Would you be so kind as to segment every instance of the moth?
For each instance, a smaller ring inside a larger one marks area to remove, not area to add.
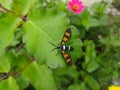
[[[57,48],[55,48],[52,50],[50,51],[52,51],[56,49],[57,49],[61,52],[61,56],[62,55],[64,59],[67,64],[67,65],[71,66],[72,65],[72,61],[71,56],[66,52],[71,51],[73,51],[73,47],[65,45],[66,42],[70,39],[71,35],[71,33],[72,33],[70,28],[68,28],[65,32],[62,39],[60,44],[57,46],[52,43],[51,44],[56,47]]]

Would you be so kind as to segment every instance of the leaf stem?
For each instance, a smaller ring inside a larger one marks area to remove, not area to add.
[[[17,14],[13,11],[6,8],[0,3],[0,8],[7,12],[9,12],[13,14],[14,15],[15,15],[20,18],[25,22],[27,21],[27,15],[19,15]]]
[[[1,8],[7,12],[12,12],[3,6],[2,5],[0,2],[0,8]]]
[[[16,52],[20,52],[18,51],[26,44],[22,42],[23,43],[19,43],[21,44],[17,47]]]
[[[11,76],[16,76],[14,75],[20,76],[22,71],[23,71],[34,61],[36,60],[32,58],[31,60],[32,61],[27,64],[21,69],[17,72],[16,71],[12,72],[11,72],[7,74],[1,78],[0,79],[0,83],[3,79],[4,80],[10,77]]]
[[[24,65],[20,70],[16,71],[10,72],[6,74],[2,77],[0,78],[0,82],[1,81],[10,77],[11,76],[16,76],[14,75],[20,76],[23,71],[33,62],[35,61],[35,58],[28,53],[24,50],[22,51],[24,55],[28,57],[29,60],[30,58],[30,62]],[[17,47],[20,48],[25,44],[23,43],[19,46],[21,47]],[[18,50],[19,52],[19,49]],[[2,73],[1,72],[1,74],[2,74]]]

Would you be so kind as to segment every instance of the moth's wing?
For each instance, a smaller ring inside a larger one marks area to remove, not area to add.
[[[71,29],[69,27],[65,32],[61,42],[61,45],[64,45],[66,41],[68,41],[71,36]]]
[[[63,50],[61,50],[61,54],[68,66],[71,66],[72,64],[72,60],[69,54],[67,53]]]

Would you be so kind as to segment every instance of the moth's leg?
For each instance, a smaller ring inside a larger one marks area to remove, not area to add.
[[[59,49],[56,54],[56,57],[58,55],[59,51]]]

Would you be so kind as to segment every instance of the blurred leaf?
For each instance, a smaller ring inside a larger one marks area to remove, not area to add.
[[[0,43],[1,41],[0,46],[0,55],[1,53],[5,47],[9,45],[13,39],[14,37],[14,32],[15,32],[17,27],[19,26],[21,21],[20,18],[22,16],[18,16],[20,15],[16,12],[18,11],[20,13],[26,14],[30,8],[30,7],[33,2],[33,0],[29,1],[31,0],[26,0],[25,2],[20,0],[14,0],[12,4],[12,10],[17,13],[14,15],[13,14],[15,13],[9,14],[2,14],[0,20]]]
[[[22,0],[24,1],[18,0],[14,0],[12,4],[12,9],[16,14],[21,16],[22,15],[26,15],[30,9],[31,7],[35,2],[35,0]]]
[[[107,3],[103,2],[105,3],[101,2],[97,2],[93,4],[91,8],[91,9],[93,12],[95,14],[99,16],[100,16],[105,13],[108,8],[110,5],[111,4],[109,4],[106,2]]]
[[[47,0],[37,0],[41,3],[42,3]]]
[[[61,0],[57,0],[56,5],[57,5],[57,9],[62,10],[66,9],[65,8],[65,4],[66,6],[65,2],[64,2]]]
[[[75,67],[73,65],[71,68],[70,66],[67,70],[67,74],[71,77],[74,78],[78,78],[79,76],[79,72],[77,72]],[[71,74],[71,72],[72,72],[72,73]]]
[[[20,53],[16,53],[16,51],[12,50],[6,53],[8,58],[10,59],[11,67],[11,71],[14,71],[19,72],[24,69],[24,68],[30,64],[30,62],[33,62],[27,57],[25,52],[21,50],[21,51],[18,52]]]
[[[68,90],[81,90],[80,87],[80,85],[76,84],[72,84],[74,85],[70,85],[68,88]]]
[[[82,25],[88,30],[90,29],[88,28],[100,26],[101,24],[101,22],[95,18],[93,18],[90,14],[90,13],[86,8],[80,15],[76,16],[71,16],[71,22],[76,25],[78,26],[82,26]]]
[[[34,62],[22,73],[22,77],[26,80],[32,83],[32,86],[33,84],[36,89],[37,90],[57,90],[54,80],[52,74],[51,70],[49,70],[49,68],[45,65],[40,65],[35,62]]]
[[[81,50],[82,45],[82,41],[80,39],[76,39],[76,41],[75,39],[71,45],[74,49],[74,50],[70,52],[72,59],[75,60],[79,58],[80,56],[81,58],[82,52],[82,48]]]
[[[53,71],[54,75],[57,76],[62,76],[67,74],[68,68],[66,67],[60,67],[54,70]]]
[[[89,12],[86,8],[81,14],[82,14],[81,19],[82,20],[80,20],[82,24],[87,30],[91,27],[90,20],[91,17]]]
[[[101,22],[100,21],[96,19],[91,17],[90,19],[90,23],[89,21],[91,27],[96,27],[101,25]]]
[[[108,15],[104,14],[103,14],[101,18],[99,19],[102,25],[101,26],[107,25],[109,21],[109,19]]]
[[[6,55],[4,55],[0,57],[0,73],[8,73],[10,69],[11,65],[10,67],[10,63],[9,58],[6,57]]]
[[[81,26],[82,25],[81,22],[81,14],[79,15],[76,16],[76,15],[70,17],[71,21],[72,24],[75,25]]]
[[[97,59],[96,55],[95,46],[93,42],[91,41],[86,40],[84,43],[85,47],[86,45],[85,56],[85,61],[82,65],[84,69],[86,69],[88,72],[92,72],[96,70],[99,66],[99,65],[97,62],[98,57]]]
[[[87,64],[87,68],[86,68],[88,72],[92,72],[96,70],[99,66],[99,64],[94,60],[93,60]]]
[[[1,82],[0,83],[0,90],[20,90],[14,78],[12,77],[8,77],[10,78],[6,79]]]
[[[20,90],[24,90],[27,86],[28,88],[28,86],[30,82],[26,81],[21,77],[23,76],[20,76],[20,77],[16,79],[18,86],[19,84]]]
[[[6,14],[2,15],[2,18],[0,18],[0,55],[2,51],[3,53],[3,49],[9,45],[13,39],[14,37],[14,33],[20,21],[20,19],[13,16],[9,14]]]
[[[112,30],[108,30],[110,31],[108,36],[104,38],[101,38],[100,41],[101,43],[106,45],[108,47],[112,47],[110,46],[115,47],[119,47],[120,45],[120,41],[119,43],[120,39],[120,30],[117,30],[117,34],[116,31],[114,29],[110,29]],[[107,42],[107,43],[106,44],[106,42]]]
[[[12,8],[11,7],[12,0],[0,0],[0,4],[1,4],[8,9]]]
[[[100,86],[96,80],[92,77],[88,75],[86,75],[84,79],[84,83],[85,81],[86,85],[90,86],[88,87],[91,88],[93,90],[100,90]]]
[[[85,47],[86,45],[85,56],[85,62],[86,64],[93,60],[95,60],[96,56],[95,46],[93,42],[94,41],[86,40],[84,43]]]
[[[80,85],[80,90],[87,90],[87,88],[84,82],[83,81]]]

